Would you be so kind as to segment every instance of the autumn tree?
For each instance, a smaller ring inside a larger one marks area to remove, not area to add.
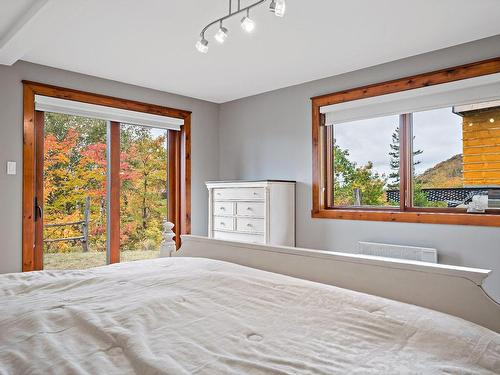
[[[106,221],[105,217],[106,173],[105,137],[106,125],[105,121],[54,113],[45,113],[44,181],[44,193],[45,223],[60,223],[77,221],[81,220],[84,202],[87,197],[91,198],[91,214],[93,221],[90,230],[91,248],[105,250],[105,236]],[[44,237],[57,238],[75,237],[80,235],[79,228],[71,226],[52,228],[46,228]],[[59,242],[50,246],[52,251],[67,251],[71,249],[72,243]]]
[[[106,250],[106,174],[107,170],[106,149],[106,121],[52,113],[45,113],[44,191],[45,223],[59,223],[79,221],[83,216],[83,204],[86,198],[90,196],[89,246],[91,250]],[[133,125],[121,125],[120,179],[121,183],[120,201],[121,231],[121,248],[133,250],[157,249],[162,239],[162,223],[167,214],[167,202],[165,194],[167,187],[167,163],[166,132]],[[44,236],[50,238],[76,237],[80,235],[79,229],[76,225],[53,228],[46,228]],[[69,251],[82,248],[67,242],[58,242],[50,245],[50,251]]]
[[[151,129],[132,125],[122,125],[121,139],[122,147],[122,163],[129,168],[122,174],[128,178],[122,179],[121,190],[121,220],[122,224],[121,237],[124,248],[158,248],[162,238],[162,224],[167,214],[167,201],[164,196],[167,189],[167,150],[166,146],[167,138],[166,131],[157,131],[158,135],[154,136]]]

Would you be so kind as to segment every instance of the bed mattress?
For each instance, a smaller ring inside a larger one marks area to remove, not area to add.
[[[120,264],[79,271],[45,271],[0,275],[0,374],[336,374],[500,374],[500,335],[468,321],[423,308],[352,291],[223,262],[199,258],[165,258]]]

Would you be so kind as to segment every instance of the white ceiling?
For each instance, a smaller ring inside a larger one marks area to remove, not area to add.
[[[0,0],[0,64],[9,65],[22,60],[212,101],[219,103],[271,90],[346,72],[494,35],[500,34],[500,0],[287,0],[287,15],[283,18],[277,18],[267,10],[268,2],[250,14],[258,25],[253,35],[244,34],[239,27],[240,16],[225,23],[231,34],[223,46],[216,45],[213,36],[215,29],[208,31],[209,51],[206,55],[198,53],[193,47],[203,26],[227,12],[227,0]],[[242,0],[244,6],[254,0]]]

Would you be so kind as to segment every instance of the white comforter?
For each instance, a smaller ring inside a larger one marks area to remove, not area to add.
[[[500,374],[500,335],[464,320],[422,308],[351,291],[213,260],[189,258],[167,258],[108,266],[84,271],[49,271],[1,275],[0,283],[0,374],[7,374],[252,374]]]

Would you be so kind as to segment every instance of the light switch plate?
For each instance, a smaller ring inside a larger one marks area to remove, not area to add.
[[[12,161],[7,161],[7,174],[10,175],[16,175],[16,162]]]

